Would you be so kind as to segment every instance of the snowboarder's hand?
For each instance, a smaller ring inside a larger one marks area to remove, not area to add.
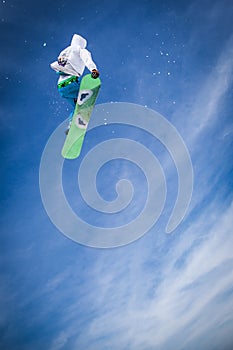
[[[92,78],[94,78],[95,79],[99,77],[99,73],[98,70],[94,69],[93,69],[91,74]]]

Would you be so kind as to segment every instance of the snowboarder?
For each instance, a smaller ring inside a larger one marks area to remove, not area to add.
[[[61,96],[69,101],[73,108],[73,110],[69,117],[69,123],[67,131],[66,129],[66,134],[68,134],[72,119],[72,118],[76,103],[82,75],[86,66],[90,70],[92,78],[96,79],[99,77],[99,73],[95,64],[92,59],[91,54],[86,48],[87,42],[84,38],[77,34],[74,34],[71,41],[71,44],[60,53],[57,61],[53,62],[50,66],[59,74],[58,85],[58,90]]]

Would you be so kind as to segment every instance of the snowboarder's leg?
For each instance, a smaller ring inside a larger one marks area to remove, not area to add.
[[[62,97],[66,99],[72,106],[73,107],[72,111],[69,116],[69,124],[67,129],[65,133],[68,134],[72,119],[76,104],[77,100],[77,98],[80,86],[81,79],[77,78],[76,79],[76,80],[72,82],[70,82],[66,85],[64,81],[63,85],[62,87],[60,83],[58,86],[58,90],[61,96]]]
[[[80,80],[78,77],[77,80],[66,84],[66,82],[65,80],[62,84],[58,84],[58,90],[60,95],[64,98],[74,107],[75,107],[76,102],[80,85]]]

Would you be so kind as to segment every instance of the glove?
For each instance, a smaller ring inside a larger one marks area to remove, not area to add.
[[[94,69],[93,69],[91,74],[92,78],[94,78],[95,79],[99,77],[99,73],[98,70]]]

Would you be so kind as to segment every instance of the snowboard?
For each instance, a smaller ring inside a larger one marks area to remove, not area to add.
[[[64,158],[69,159],[73,159],[77,158],[80,154],[88,125],[98,94],[101,84],[100,78],[95,79],[91,77],[91,74],[87,74],[82,78],[78,95],[76,105],[72,119],[72,122],[61,153]]]

